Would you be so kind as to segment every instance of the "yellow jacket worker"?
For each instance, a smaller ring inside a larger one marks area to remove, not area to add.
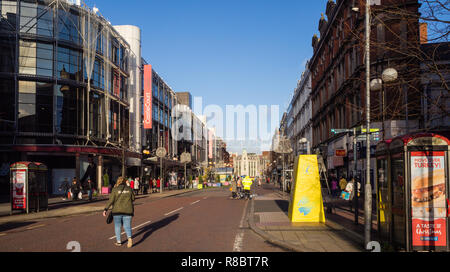
[[[246,177],[243,182],[243,189],[246,190],[251,190],[251,185],[252,187],[253,181],[248,177]]]

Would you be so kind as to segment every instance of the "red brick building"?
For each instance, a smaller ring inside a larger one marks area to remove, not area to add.
[[[330,0],[327,4],[325,13],[319,21],[319,36],[315,35],[312,40],[314,51],[309,67],[312,79],[312,106],[313,140],[312,147],[319,150],[328,160],[328,169],[335,169],[339,173],[346,173],[352,154],[348,152],[346,158],[337,160],[335,151],[352,149],[350,138],[345,135],[334,135],[330,130],[365,126],[365,96],[366,92],[365,71],[365,0],[337,0],[337,2]],[[383,129],[387,139],[407,132],[417,127],[420,113],[420,95],[416,95],[419,90],[419,62],[409,53],[420,47],[418,10],[419,5],[417,0],[373,0],[371,9],[371,79],[380,78],[383,71],[387,68],[394,68],[398,71],[399,79],[396,83],[384,86],[384,104],[382,92],[371,92],[371,115],[372,127]]]

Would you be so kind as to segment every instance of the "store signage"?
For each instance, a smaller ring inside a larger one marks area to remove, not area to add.
[[[338,157],[345,157],[346,155],[346,150],[344,149],[339,149],[335,151],[335,155]]]
[[[144,110],[144,129],[152,129],[152,66],[150,65],[144,65],[144,106],[143,104]]]
[[[15,210],[25,210],[27,205],[26,200],[27,193],[26,182],[26,170],[17,170],[12,172],[13,193],[12,198],[13,203],[12,204],[12,208]]]
[[[447,245],[446,224],[447,208],[446,204],[446,187],[445,164],[445,152],[411,152],[411,196],[412,218],[412,236],[413,247],[444,247]]]

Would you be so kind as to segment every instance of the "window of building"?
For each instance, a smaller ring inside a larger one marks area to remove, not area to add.
[[[63,9],[59,9],[58,12],[58,39],[61,40],[69,41],[73,43],[80,44],[80,37],[79,32],[81,28],[80,25],[80,18],[78,14],[74,14],[71,12],[67,12]]]
[[[57,56],[57,69],[56,74],[59,79],[68,79],[82,81],[83,70],[82,63],[82,56],[81,52],[63,47],[58,47]]]
[[[101,130],[102,128],[101,124],[103,123],[102,120],[102,114],[103,96],[99,94],[96,92],[90,92],[89,105],[89,129],[90,135],[91,137],[102,138],[103,134]]]
[[[104,88],[105,90],[105,78],[104,65],[102,60],[98,59],[96,59],[94,63],[93,75],[92,80],[93,86],[94,86],[103,90]]]
[[[65,85],[56,85],[56,132],[60,134],[73,135],[77,135],[77,124],[80,125],[79,123],[82,119],[82,109],[78,110],[78,103],[79,89],[71,86]]]
[[[3,97],[0,100],[0,131],[14,131],[15,109],[15,80],[2,79],[0,82],[0,97]]]
[[[4,30],[11,31],[15,30],[16,26],[17,16],[17,1],[15,0],[12,1],[8,0],[3,0],[1,1],[0,2],[0,13],[3,18],[3,20],[1,24],[0,25],[0,30]]]
[[[34,42],[30,42],[21,40],[20,42],[19,59],[19,73],[22,74],[36,75],[36,43]]]
[[[52,133],[53,129],[53,85],[49,83],[19,81],[19,132],[33,132]]]
[[[121,78],[120,97],[122,100],[126,100],[128,97],[128,80],[125,76],[121,76]]]

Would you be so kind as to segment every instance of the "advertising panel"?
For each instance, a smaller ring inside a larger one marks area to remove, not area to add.
[[[445,152],[411,152],[411,195],[412,217],[413,247],[435,247],[446,246],[446,218],[447,214],[446,197],[445,172]]]
[[[143,108],[144,114],[144,129],[152,129],[152,66],[150,65],[144,65],[144,110]]]
[[[16,170],[11,172],[12,174],[13,191],[12,200],[13,209],[27,209],[26,204],[27,206],[26,199],[27,194],[26,181],[26,170]]]

